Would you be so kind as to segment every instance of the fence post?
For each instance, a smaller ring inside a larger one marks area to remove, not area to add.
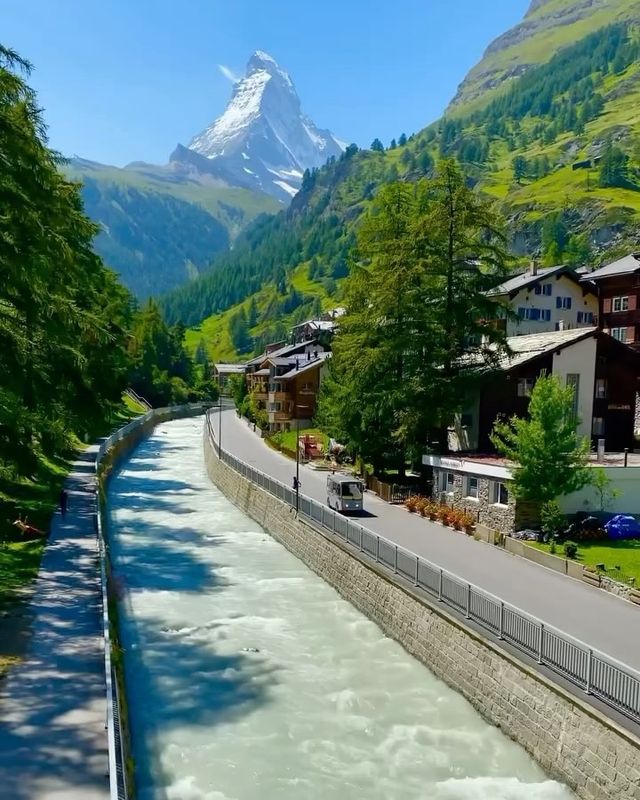
[[[442,592],[443,584],[443,571],[441,568],[439,574],[438,596],[438,600],[441,601],[443,600]]]
[[[544,630],[544,624],[540,622],[539,629],[539,637],[538,656],[537,660],[539,664],[543,664],[543,652]]]
[[[416,556],[415,571],[415,579],[414,584],[415,586],[419,586],[419,556]]]
[[[592,677],[593,661],[593,652],[590,648],[588,652],[587,675],[586,688],[585,690],[587,694],[591,694]]]
[[[380,553],[380,537],[376,535],[376,563],[379,563],[380,559],[379,557]]]
[[[470,619],[471,592],[471,585],[469,584],[467,585],[466,608],[466,619]]]
[[[335,536],[336,528],[336,516],[335,512],[332,512],[332,531]]]
[[[360,552],[363,552],[363,529],[362,525],[360,529],[359,546]]]
[[[500,640],[504,640],[504,602],[500,602],[499,626],[499,631],[498,636]]]
[[[398,548],[396,544],[394,552],[394,574],[398,574]]]

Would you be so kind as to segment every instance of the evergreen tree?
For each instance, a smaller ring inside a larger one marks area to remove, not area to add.
[[[399,138],[398,143],[400,147],[404,147],[407,143],[407,137],[405,133],[402,133],[400,137]]]
[[[628,168],[629,158],[622,149],[609,140],[602,155],[600,163],[599,183],[601,187],[629,187],[629,173]]]
[[[389,148],[391,150],[395,150],[397,147],[397,143],[395,138],[391,140]]]
[[[579,421],[575,416],[575,390],[572,386],[562,387],[557,376],[542,376],[537,380],[531,395],[527,419],[515,417],[506,422],[499,421],[495,424],[492,440],[499,453],[517,465],[513,473],[512,492],[516,498],[546,504],[582,488],[594,478],[594,471],[588,466],[590,447],[588,439],[580,437],[576,432]]]
[[[520,155],[515,157],[512,161],[512,166],[514,177],[518,184],[520,184],[523,178],[527,176],[528,171],[529,167],[528,163],[525,157]]]
[[[232,344],[235,350],[239,353],[249,353],[252,349],[253,343],[249,333],[246,314],[243,307],[229,319],[229,332]]]
[[[256,302],[255,297],[252,297],[250,301],[247,316],[247,324],[249,328],[254,328],[257,323],[258,311]]]
[[[371,145],[370,149],[375,152],[384,152],[384,146],[380,140],[381,139],[375,138],[377,139],[374,139]]]

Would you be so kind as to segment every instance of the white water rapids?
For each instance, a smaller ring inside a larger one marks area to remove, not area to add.
[[[441,682],[227,500],[209,481],[203,464],[202,418],[162,424],[135,452],[114,477],[109,488],[109,524],[116,575],[124,596],[120,611],[139,800],[419,800],[569,800],[574,795],[565,787],[548,779],[523,750],[483,720],[464,699]]]

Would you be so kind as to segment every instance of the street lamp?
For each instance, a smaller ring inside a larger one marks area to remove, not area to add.
[[[296,475],[294,485],[296,493],[296,515],[299,511],[299,489],[300,485],[299,478],[300,461],[299,448],[299,442],[300,424],[299,411],[305,409],[305,410],[309,408],[309,406],[303,405],[294,405],[296,416]]]

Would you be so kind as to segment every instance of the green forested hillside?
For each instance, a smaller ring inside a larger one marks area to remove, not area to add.
[[[274,199],[264,194],[217,184],[201,183],[182,174],[171,168],[140,164],[121,169],[75,158],[66,165],[65,170],[70,177],[83,183],[82,197],[88,214],[101,228],[95,244],[96,250],[110,267],[118,273],[127,287],[139,298],[159,295],[194,278],[207,267],[217,253],[227,250],[238,234],[260,214],[276,212],[280,207]]]
[[[376,140],[367,152],[351,147],[340,160],[306,177],[303,188],[289,210],[252,228],[238,243],[234,252],[216,260],[211,272],[162,301],[169,318],[194,326],[216,313],[188,338],[192,343],[203,339],[211,354],[228,356],[250,346],[250,341],[291,322],[297,309],[283,307],[286,296],[303,274],[309,282],[296,307],[309,308],[313,293],[323,306],[340,304],[340,280],[349,268],[349,255],[362,214],[383,183],[404,180],[414,181],[431,173],[438,159],[456,157],[476,190],[488,195],[507,221],[511,249],[524,259],[539,250],[545,261],[594,264],[636,245],[640,230],[640,33],[632,23],[611,21],[630,13],[639,4],[597,0],[588,6],[594,13],[582,14],[586,5],[552,0],[533,4],[528,20],[530,36],[509,46],[511,61],[523,49],[522,69],[512,81],[497,80],[469,101],[463,93],[445,117],[413,137],[401,136],[386,149]],[[553,18],[563,30],[583,37],[568,43],[552,25]],[[538,36],[541,42],[538,60],[525,56]],[[244,324],[239,304],[258,309]]]

